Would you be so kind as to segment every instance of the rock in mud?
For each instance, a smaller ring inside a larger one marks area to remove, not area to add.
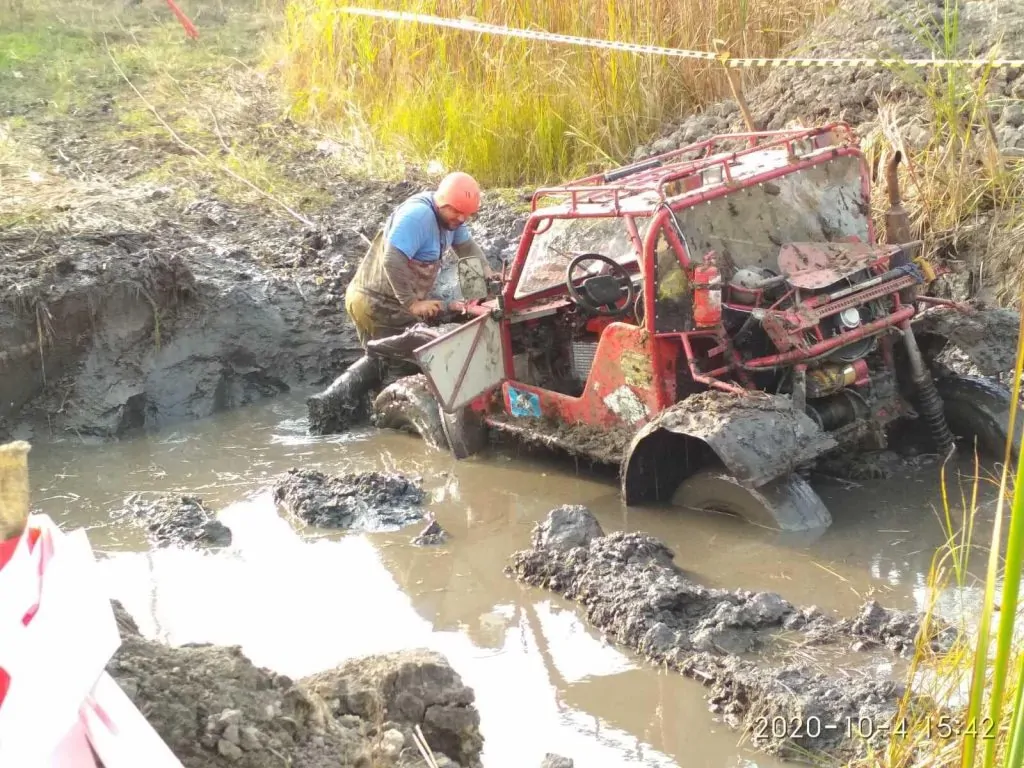
[[[551,511],[548,517],[535,528],[532,538],[533,547],[563,549],[570,549],[574,547],[586,547],[592,539],[603,536],[603,531],[597,521],[585,506],[577,505],[564,505]]]
[[[437,521],[431,514],[428,518],[428,524],[417,536],[412,539],[412,544],[416,546],[434,546],[446,543],[449,539],[450,535]]]
[[[353,660],[331,671],[313,675],[303,681],[313,693],[330,703],[332,716],[339,718],[350,714],[371,722],[391,721],[400,725],[406,744],[414,744],[410,730],[419,724],[430,747],[466,767],[479,765],[483,742],[479,731],[480,717],[474,706],[475,696],[439,653],[423,649]]]
[[[106,668],[186,768],[224,768],[229,765],[245,768],[329,768],[380,765],[424,766],[409,736],[417,724],[440,762],[450,757],[465,768],[478,768],[483,741],[472,693],[442,655],[421,649],[352,660],[342,667],[296,681],[254,665],[238,648],[198,644],[172,647],[141,637],[120,603],[114,603],[115,614],[122,629],[122,644]],[[386,711],[386,728],[373,718]],[[372,703],[382,703],[384,710],[372,709]]]
[[[912,653],[921,626],[921,617],[868,604],[857,619],[838,621],[825,616],[815,608],[797,608],[775,593],[712,589],[689,580],[674,562],[672,551],[656,538],[637,532],[592,535],[600,526],[585,507],[560,507],[534,528],[533,548],[515,553],[505,573],[523,583],[545,587],[579,603],[588,621],[612,641],[703,682],[712,689],[712,708],[729,716],[732,723],[764,737],[758,747],[769,752],[795,755],[805,749],[847,758],[862,754],[866,744],[852,735],[847,723],[868,716],[876,725],[895,714],[902,686],[889,679],[864,679],[852,685],[847,676],[829,676],[803,664],[786,665],[782,632],[796,633],[802,645],[844,653],[858,640],[872,640],[905,655]],[[778,716],[800,719],[816,718],[822,729],[817,738],[760,726]],[[582,544],[566,546],[558,532],[583,530]],[[935,650],[942,650],[944,635],[927,638]]]
[[[144,499],[140,494],[133,494],[126,499],[124,507],[113,516],[130,519],[134,523],[145,528],[151,541],[158,546],[213,546],[220,547],[230,545],[232,538],[230,529],[216,519],[205,506],[202,499],[193,495],[164,494],[151,500]]]
[[[548,753],[541,764],[541,768],[574,768],[574,761],[568,758],[552,753]]]
[[[411,478],[400,474],[371,471],[332,476],[318,471],[292,468],[275,486],[274,497],[288,512],[306,523],[317,527],[375,531],[400,528],[423,517],[422,505],[425,495],[418,478]]]

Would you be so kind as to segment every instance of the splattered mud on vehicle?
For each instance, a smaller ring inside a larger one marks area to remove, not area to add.
[[[556,450],[572,456],[606,464],[617,464],[621,461],[635,431],[628,427],[614,427],[600,428],[582,423],[575,424],[523,417],[514,420],[504,419],[495,425],[494,438],[498,443],[502,443],[502,435],[506,434],[514,439],[515,444]]]
[[[514,553],[505,573],[526,584],[547,588],[583,606],[587,621],[617,643],[639,653],[654,664],[665,664],[711,687],[713,710],[726,714],[733,725],[742,727],[764,751],[794,756],[805,748],[845,758],[864,753],[865,747],[847,725],[865,718],[879,725],[893,720],[904,690],[898,681],[884,677],[852,681],[845,677],[833,677],[788,657],[781,636],[792,635],[800,647],[843,652],[868,650],[881,645],[904,657],[912,655],[922,624],[919,616],[885,609],[874,601],[866,604],[857,618],[838,620],[828,618],[815,608],[797,608],[775,593],[711,589],[691,581],[673,561],[674,555],[664,544],[647,534],[618,532],[607,535],[585,507],[556,508],[534,530],[531,549]],[[800,721],[820,730],[817,736],[759,726],[777,716]],[[957,636],[951,627],[938,627],[927,641],[936,652],[948,649]],[[867,741],[877,748],[885,742],[881,727]],[[769,665],[758,657],[772,657]]]
[[[291,469],[274,487],[274,498],[289,513],[308,525],[325,528],[340,528],[362,531],[393,530],[423,518],[422,506],[425,497],[419,478],[411,478],[400,474],[371,471],[333,476],[314,470]]]
[[[164,494],[150,500],[136,492],[126,499],[123,507],[111,514],[115,519],[128,520],[133,524],[145,529],[151,542],[159,546],[175,545],[180,546],[201,545],[226,546],[231,543],[231,531],[207,509],[200,497],[194,495]]]
[[[279,768],[283,763],[298,768],[336,768],[340,766],[425,766],[414,743],[414,729],[419,726],[440,765],[479,768],[482,743],[473,693],[440,654],[423,649],[354,659],[339,667],[296,681],[252,664],[237,646],[199,644],[171,647],[142,637],[130,615],[115,601],[114,609],[123,642],[106,669],[187,768],[221,768],[230,765],[246,768]]]

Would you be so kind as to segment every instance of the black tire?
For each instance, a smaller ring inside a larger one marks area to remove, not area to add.
[[[969,445],[969,449],[973,452],[976,438],[979,452],[999,461],[1004,459],[1009,430],[1012,393],[1007,386],[986,378],[948,374],[935,379],[936,388],[944,404],[944,412],[950,429],[958,440]],[[1024,409],[1018,407],[1010,462],[1016,462],[1021,449],[1021,442],[1024,431]]]
[[[755,525],[777,531],[789,532],[822,530],[831,526],[832,518],[826,505],[806,480],[795,474],[787,475],[755,490],[744,487],[735,478],[717,469],[704,469],[692,474],[679,485],[672,498],[673,506],[733,514]]]
[[[451,452],[459,459],[466,458],[482,449],[486,441],[486,428],[482,421],[466,408],[452,414],[442,412],[423,373],[401,378],[384,388],[375,399],[373,405],[373,419],[376,427],[394,429],[419,435],[431,448]]]

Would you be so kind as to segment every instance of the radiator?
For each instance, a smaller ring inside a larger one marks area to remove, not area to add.
[[[571,364],[572,373],[578,382],[585,382],[589,374],[592,367],[598,344],[597,342],[571,342],[570,346]]]

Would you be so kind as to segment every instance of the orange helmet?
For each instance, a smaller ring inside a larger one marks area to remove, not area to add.
[[[454,172],[447,175],[440,183],[434,195],[435,202],[440,206],[448,205],[466,216],[476,213],[480,206],[480,199],[481,195],[479,185],[473,177],[463,172]]]

